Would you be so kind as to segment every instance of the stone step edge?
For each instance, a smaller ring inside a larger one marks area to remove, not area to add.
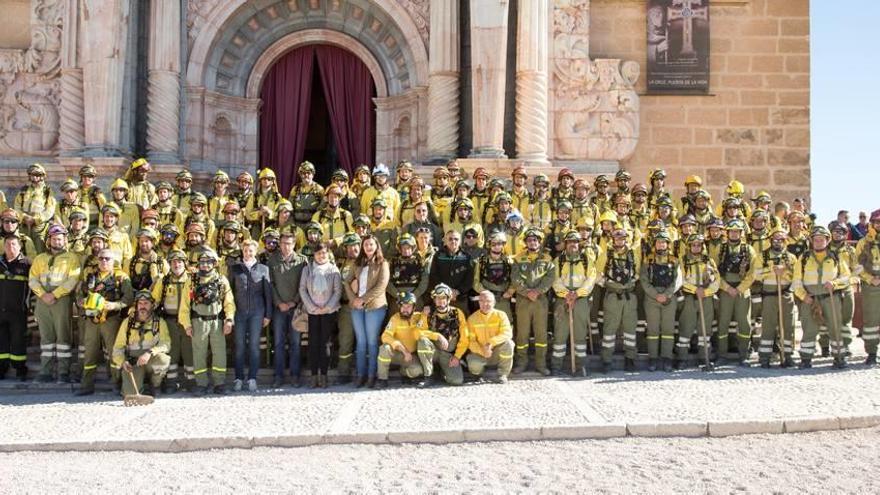
[[[259,447],[300,447],[335,444],[447,444],[473,442],[612,439],[629,437],[654,438],[687,437],[691,438],[708,437],[716,438],[739,435],[800,433],[868,428],[880,425],[880,414],[872,415],[818,416],[765,419],[623,423],[607,423],[529,427],[482,428],[455,430],[367,432],[334,432],[273,436],[194,437],[190,438],[22,443],[0,443],[0,452],[54,451],[69,452],[129,451],[159,453],[173,453],[233,448],[248,449]]]

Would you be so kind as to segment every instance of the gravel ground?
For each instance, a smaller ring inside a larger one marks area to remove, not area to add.
[[[0,485],[25,493],[125,491],[139,493],[202,493],[210,489],[213,493],[290,492],[351,493],[458,492],[481,493],[585,492],[605,493],[880,493],[880,480],[876,468],[880,429],[872,429],[800,434],[743,436],[719,439],[618,439],[608,440],[440,445],[343,445],[296,448],[231,449],[179,454],[97,453],[24,453],[0,454]]]

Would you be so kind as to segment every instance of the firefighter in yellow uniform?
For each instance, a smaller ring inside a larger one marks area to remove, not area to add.
[[[142,209],[146,209],[156,202],[157,198],[154,186],[147,179],[147,175],[151,170],[151,166],[147,160],[143,158],[139,158],[131,163],[130,167],[123,180],[129,185],[129,192],[128,199]]]
[[[640,282],[645,294],[646,336],[649,359],[648,371],[658,370],[658,357],[663,371],[670,372],[673,368],[675,342],[676,318],[678,306],[677,295],[682,286],[683,280],[680,259],[671,253],[671,237],[667,230],[660,230],[652,236],[653,245],[642,264]]]
[[[233,200],[228,190],[228,186],[230,181],[228,174],[221,170],[217,170],[212,181],[213,190],[208,199],[208,211],[209,215],[216,224],[220,222],[223,218],[223,211],[226,204]]]
[[[88,212],[89,212],[88,225],[93,226],[99,225],[99,220],[100,212],[107,200],[100,188],[94,184],[97,175],[97,171],[93,165],[88,164],[81,167],[79,171],[80,183],[80,189],[79,196],[83,201],[89,205]]]
[[[169,354],[170,362],[162,392],[173,393],[180,389],[180,383],[179,362],[183,362],[185,382],[185,388],[191,390],[194,377],[192,341],[178,321],[178,314],[183,298],[189,296],[183,293],[183,287],[189,279],[189,275],[186,269],[186,254],[182,251],[174,249],[167,258],[171,270],[153,285],[152,292],[153,299],[156,303],[156,309],[168,328],[170,340]]]
[[[816,348],[816,339],[819,331],[820,321],[824,321],[830,333],[834,367],[840,369],[847,367],[843,350],[841,309],[843,292],[850,282],[851,273],[846,261],[839,258],[827,248],[832,236],[825,227],[818,226],[811,229],[811,249],[796,261],[792,285],[795,295],[800,302],[799,311],[803,333],[800,347],[801,369],[808,369],[812,367],[812,361]]]
[[[22,233],[30,237],[39,253],[43,252],[45,247],[43,241],[44,235],[56,210],[56,202],[51,189],[46,183],[46,172],[42,164],[34,164],[28,167],[27,172],[30,181],[29,185],[23,186],[14,198],[13,207],[21,214]]]
[[[574,348],[569,350],[575,357],[575,369],[571,370],[572,374],[586,377],[588,373],[586,364],[587,354],[587,332],[589,328],[590,305],[589,300],[596,281],[596,264],[580,248],[581,237],[577,231],[569,231],[564,238],[565,248],[556,261],[558,271],[552,287],[556,295],[554,313],[554,338],[551,362],[554,375],[564,375],[564,356],[570,337],[570,332],[574,332]]]
[[[468,348],[469,342],[469,331],[464,313],[458,308],[453,305],[452,289],[448,286],[441,283],[434,288],[431,295],[434,303],[430,312],[423,312],[420,325],[425,339],[419,339],[417,346],[418,357],[422,364],[426,378],[425,384],[430,385],[435,364],[441,368],[444,381],[451,385],[462,385],[464,380],[461,360]]]
[[[498,383],[506,384],[513,365],[514,351],[513,332],[507,313],[494,308],[495,297],[491,291],[486,290],[479,293],[479,310],[470,315],[468,319],[469,341],[469,352],[466,359],[468,371],[480,380],[486,366],[498,366]]]
[[[640,275],[641,265],[640,252],[630,244],[629,238],[630,234],[623,228],[615,227],[611,234],[612,243],[607,250],[603,250],[597,262],[598,283],[605,289],[602,301],[603,316],[602,335],[602,372],[607,373],[610,369],[618,332],[622,333],[625,352],[625,371],[634,371],[636,354],[636,332],[638,313],[638,302],[635,290]]]
[[[57,364],[58,381],[69,382],[70,362],[72,356],[71,339],[71,294],[75,289],[80,273],[80,258],[75,254],[67,251],[67,231],[62,225],[54,225],[47,230],[46,242],[47,252],[40,254],[35,257],[29,273],[29,286],[36,297],[36,304],[34,314],[39,326],[41,354],[41,368],[37,380],[44,383],[53,381],[53,363]]]
[[[112,349],[121,323],[123,310],[130,306],[133,300],[133,293],[130,277],[116,265],[115,252],[110,249],[104,249],[98,253],[98,269],[82,271],[78,290],[76,303],[84,317],[84,339],[85,355],[81,385],[77,395],[88,395],[94,393],[94,380],[103,345],[105,351],[108,355]],[[116,386],[119,376],[119,368],[112,363],[108,363],[111,382]]]
[[[550,183],[548,177],[543,174],[537,174],[533,180],[534,192],[529,205],[529,210],[520,212],[525,215],[529,226],[538,228],[542,230],[549,226],[553,219],[553,201],[550,194]]]
[[[754,279],[754,271],[757,261],[753,248],[744,241],[746,224],[737,218],[726,222],[727,242],[721,245],[718,257],[713,259],[720,274],[720,298],[718,320],[717,350],[718,355],[716,363],[720,365],[725,363],[728,350],[729,328],[735,323],[737,330],[737,345],[739,365],[743,367],[749,367],[748,359],[750,352],[751,324],[750,308],[751,304],[751,290]]]
[[[370,212],[375,199],[379,198],[383,199],[387,207],[386,212],[388,219],[394,221],[394,215],[400,209],[401,201],[400,197],[397,191],[388,184],[389,172],[388,167],[384,164],[379,163],[373,170],[373,177],[374,185],[366,189],[361,196],[360,204],[361,208],[361,213]]]
[[[170,361],[169,353],[170,337],[166,323],[154,309],[155,304],[150,291],[145,290],[135,293],[135,311],[122,321],[112,349],[112,363],[115,368],[124,370],[122,392],[124,397],[143,390],[149,395],[158,396],[159,387],[168,370]],[[145,390],[143,386],[145,378],[149,378],[150,386]]]
[[[542,249],[544,234],[539,228],[531,227],[525,232],[526,250],[514,258],[512,273],[512,282],[516,288],[516,328],[515,345],[516,363],[512,373],[517,374],[526,370],[528,359],[529,336],[533,334],[535,343],[535,368],[541,374],[545,376],[550,374],[547,364],[547,329],[549,308],[548,293],[551,289],[556,275],[555,263]]]
[[[323,240],[330,243],[332,252],[339,253],[337,248],[341,246],[343,238],[347,232],[352,231],[353,223],[353,218],[350,212],[346,211],[341,207],[342,191],[338,186],[329,186],[325,192],[325,203],[323,207],[313,215],[312,221],[322,224],[323,230]]]
[[[105,204],[100,213],[101,219],[98,225],[103,225],[103,215],[107,206],[114,205],[118,211],[117,220],[116,224],[129,236],[134,236],[140,228],[140,224],[141,212],[144,208],[131,201],[130,190],[128,183],[122,179],[117,179],[111,186],[111,195],[112,201]]]
[[[424,374],[423,363],[419,360],[417,349],[421,339],[429,340],[421,334],[423,330],[421,326],[423,322],[422,313],[414,311],[417,298],[412,292],[402,292],[397,295],[397,300],[400,307],[399,312],[391,317],[381,336],[381,345],[378,352],[377,387],[387,389],[389,369],[391,365],[399,365],[402,377],[409,379],[418,378]],[[422,346],[427,346],[428,342],[424,342]]]
[[[691,234],[685,241],[687,252],[682,260],[684,273],[682,291],[684,295],[683,307],[679,319],[679,338],[677,344],[677,354],[676,369],[681,369],[686,366],[691,339],[695,332],[699,335],[698,341],[701,357],[709,345],[709,334],[714,316],[713,298],[720,288],[720,276],[713,260],[707,255],[704,244],[704,238],[702,234]],[[706,330],[705,338],[702,330],[704,326]]]
[[[102,228],[107,232],[109,241],[109,248],[116,254],[116,258],[120,266],[125,266],[132,257],[134,253],[129,234],[120,227],[118,223],[120,216],[120,211],[117,205],[113,203],[108,203],[104,208],[102,212]]]
[[[310,222],[316,212],[318,211],[323,198],[324,190],[322,186],[314,182],[315,168],[313,164],[307,161],[305,161],[299,165],[297,172],[300,181],[290,190],[288,199],[293,206],[293,215],[296,225],[302,228]]]
[[[260,239],[262,231],[269,227],[276,225],[275,210],[278,203],[284,199],[279,192],[275,173],[271,169],[263,168],[258,174],[258,184],[256,192],[250,197],[245,207],[245,215],[248,225],[250,225],[250,234],[253,239]]]
[[[532,195],[526,186],[528,177],[526,169],[523,165],[519,165],[512,171],[512,186],[509,192],[512,203],[512,207],[523,215],[527,215],[531,210],[531,205]]]
[[[840,313],[842,317],[842,335],[845,354],[849,355],[849,347],[852,341],[852,325],[855,307],[855,292],[859,285],[860,276],[863,268],[858,261],[855,248],[846,241],[850,230],[846,225],[837,221],[832,221],[828,227],[833,239],[827,248],[840,259],[845,261],[851,272],[851,282],[843,291],[842,296],[843,300]],[[829,348],[829,337],[827,332],[820,332],[819,342],[825,356],[829,354],[825,350]],[[806,217],[802,216],[805,223]]]
[[[778,226],[771,235],[770,248],[760,254],[758,267],[755,272],[755,279],[762,284],[763,309],[761,338],[758,351],[760,367],[769,369],[773,351],[774,344],[780,337],[784,358],[779,366],[786,368],[795,366],[792,359],[794,336],[794,299],[791,288],[797,257],[786,250],[786,242],[787,232]],[[780,305],[783,320],[780,321]]]
[[[198,259],[198,271],[184,284],[178,319],[180,324],[192,340],[194,371],[197,387],[194,392],[197,397],[209,392],[208,367],[208,359],[210,354],[214,394],[226,394],[225,383],[227,354],[225,336],[231,334],[235,313],[235,307],[233,297],[228,280],[216,271],[219,258],[215,252],[209,248],[203,250]]]
[[[86,215],[86,219],[90,218],[88,212],[89,206],[85,200],[79,196],[79,187],[77,183],[71,179],[67,179],[61,186],[61,189],[63,197],[61,201],[56,203],[55,220],[61,223],[70,230],[69,215],[76,210],[82,210]],[[84,230],[89,228],[87,223]]]
[[[429,197],[435,207],[439,222],[439,227],[443,227],[450,217],[450,209],[454,193],[449,182],[449,171],[444,167],[437,167],[433,173],[434,183],[433,187],[429,190]]]
[[[857,248],[858,261],[862,269],[860,275],[862,283],[862,295],[863,323],[862,337],[867,355],[866,366],[875,366],[878,344],[880,340],[880,240],[877,236],[880,231],[880,209],[871,213],[869,235],[859,241]]]

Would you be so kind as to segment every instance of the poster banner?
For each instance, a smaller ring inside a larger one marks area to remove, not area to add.
[[[709,90],[709,41],[710,35],[709,0],[648,0],[647,23],[647,88],[649,93],[676,94],[706,94]]]

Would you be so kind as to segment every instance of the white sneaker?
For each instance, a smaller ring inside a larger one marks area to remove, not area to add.
[[[257,391],[257,383],[255,379],[249,379],[248,382],[248,391],[253,392]]]
[[[236,392],[240,392],[242,389],[243,385],[243,381],[239,379],[235,379],[233,385],[233,390]]]

